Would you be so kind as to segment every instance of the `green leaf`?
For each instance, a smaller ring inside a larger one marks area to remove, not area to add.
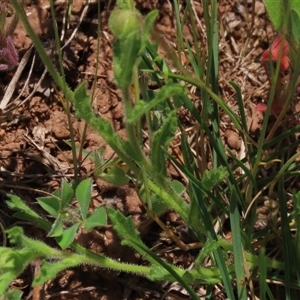
[[[79,204],[81,215],[82,219],[85,220],[87,216],[87,214],[91,199],[92,185],[92,180],[89,178],[84,180],[79,183],[76,189],[76,197]]]
[[[133,71],[135,63],[144,49],[148,40],[149,40],[151,31],[158,14],[157,10],[150,12],[146,17],[143,23],[140,13],[135,10],[114,10],[110,17],[109,24],[111,31],[116,34],[117,39],[113,44],[114,48],[113,53],[114,70],[115,80],[119,88],[123,90],[128,88],[132,81]]]
[[[152,209],[153,213],[157,214],[158,215],[165,213],[170,207],[159,197],[155,194],[151,193],[151,197]]]
[[[145,41],[148,41],[150,37],[151,31],[152,31],[156,20],[159,13],[159,11],[157,10],[152,10],[151,12],[146,15],[144,22],[144,37],[143,37]]]
[[[109,27],[112,33],[117,39],[121,40],[126,39],[127,36],[131,34],[142,36],[143,24],[143,18],[140,12],[134,9],[133,10],[129,9],[114,9],[110,15],[109,20]]]
[[[184,192],[186,188],[185,187],[180,181],[176,180],[172,180],[171,182],[171,186],[174,191],[175,191],[178,196],[182,196],[182,195]]]
[[[300,192],[296,192],[298,193],[294,193],[293,197],[294,205],[294,218],[297,231],[296,229],[295,245],[298,252],[299,250],[300,252]]]
[[[41,197],[37,198],[37,200],[41,207],[52,216],[58,216],[58,215],[60,211],[60,204],[57,198],[52,196],[48,196],[44,197]]]
[[[221,167],[223,166],[220,167],[216,169],[207,170],[205,171],[202,179],[202,183],[206,190],[210,190],[211,189],[215,186],[219,184],[228,177],[228,172],[225,167]]]
[[[190,195],[191,201],[189,213],[189,217],[188,215],[189,220],[188,222],[191,227],[196,227],[198,231],[205,235],[207,234],[207,231],[203,223],[203,218],[201,217],[200,210],[194,195],[192,194]],[[202,200],[204,201],[203,193],[200,195],[197,195],[199,199],[200,196],[202,196]],[[210,216],[211,215],[207,214],[207,218],[210,218]]]
[[[61,193],[61,199],[60,206],[60,210],[62,210],[72,201],[74,196],[74,192],[71,186],[64,180],[62,180]]]
[[[125,0],[117,0],[117,4],[119,8],[124,9],[130,9],[130,6],[129,1]]]
[[[279,31],[282,29],[284,17],[284,5],[283,1],[285,0],[275,0],[277,1],[271,0],[264,0],[265,5],[267,9],[270,19],[277,31]]]
[[[169,78],[169,73],[171,72],[168,65],[164,59],[163,62],[162,72],[164,76],[164,79],[167,81]]]
[[[80,223],[78,223],[73,225],[67,229],[63,231],[62,235],[61,235],[56,238],[56,240],[62,249],[66,249],[74,240],[79,226],[80,226]]]
[[[112,167],[108,169],[107,173],[104,173],[98,174],[98,176],[107,182],[115,186],[122,186],[128,183],[129,182],[129,178],[126,175],[126,174],[121,168],[117,167]]]
[[[300,14],[300,4],[299,0],[289,0],[290,2],[290,6],[291,10],[295,11],[297,13],[298,17],[299,20]]]
[[[142,40],[141,35],[132,33],[125,36],[124,38],[116,40],[113,44],[113,54],[114,72],[114,76],[116,83],[121,90],[127,89],[132,82],[133,70],[135,64],[139,55],[142,50]]]
[[[79,265],[83,262],[83,258],[81,261],[80,259],[80,255],[74,255],[72,254],[68,256],[70,257],[64,257],[64,259],[54,263],[46,262],[48,261],[43,261],[39,274],[36,276],[33,282],[33,286],[37,286],[42,284],[46,281],[55,279],[58,273],[68,268],[70,268]]]
[[[103,153],[105,149],[105,147],[103,147],[95,151],[94,157],[95,167],[94,173],[97,177],[98,176],[97,174],[101,173],[104,166],[106,162],[103,156]]]
[[[48,234],[49,237],[57,237],[62,235],[63,233],[63,229],[62,218],[61,214],[59,214],[56,219],[54,223],[52,225],[50,232]]]
[[[89,94],[87,94],[86,83],[87,82],[84,82],[81,84],[75,89],[74,94],[74,99],[76,111],[76,114],[78,118],[83,118],[90,121],[95,115],[91,107],[91,99]]]
[[[118,233],[122,239],[122,245],[126,245],[132,247],[147,259],[152,264],[151,273],[154,266],[158,264],[168,271],[172,278],[175,278],[176,281],[180,282],[184,288],[186,288],[190,295],[193,295],[193,299],[199,299],[193,290],[189,286],[186,282],[182,280],[181,276],[186,271],[176,267],[165,262],[161,259],[143,243],[139,235],[135,229],[132,222],[131,217],[124,217],[120,212],[110,208],[108,210],[108,214],[113,224],[115,229]],[[152,276],[157,276],[157,272],[153,272]]]
[[[135,229],[130,215],[127,219],[121,212],[110,208],[108,210],[109,219],[110,218],[114,226],[114,228],[122,239],[122,244],[127,245],[136,249],[135,244],[130,242],[127,238],[129,235],[136,243],[140,243],[143,244],[143,243],[138,233]],[[144,252],[139,254],[144,255],[147,254]]]
[[[147,103],[143,101],[139,101],[135,106],[133,110],[132,114],[127,120],[128,124],[133,124],[138,121],[141,116],[150,111],[156,107],[162,102],[169,98],[174,96],[185,95],[186,91],[185,87],[180,84],[176,84],[170,81],[167,84],[161,88],[155,95],[154,99]]]
[[[158,272],[157,270],[160,269],[160,276],[164,273],[160,267],[156,268],[158,264],[166,270],[171,277],[181,284],[187,291],[193,299],[198,300],[200,299],[194,290],[189,286],[188,282],[183,279],[184,274],[185,275],[185,279],[188,279],[192,277],[190,276],[186,276],[185,273],[190,271],[186,271],[179,268],[173,265],[167,263],[159,257],[156,254],[143,244],[138,242],[134,239],[132,239],[131,236],[127,237],[130,242],[134,244],[136,249],[139,253],[143,253],[144,252],[148,254],[148,255],[147,259],[152,262],[152,266],[150,272],[148,276],[151,280],[155,280],[154,277],[157,276]]]
[[[232,234],[233,247],[233,251],[235,262],[240,262],[234,264],[235,271],[236,275],[238,294],[240,299],[247,299],[247,295],[244,283],[243,282],[245,279],[245,269],[246,267],[244,261],[244,254],[241,233],[241,229],[240,214],[238,204],[238,197],[234,186],[231,191],[230,204],[230,214],[229,216]]]
[[[169,144],[174,137],[174,133],[176,129],[177,125],[177,121],[176,112],[172,111],[164,122],[161,128],[154,133],[153,140],[151,152],[151,161],[154,168],[156,172],[160,173],[164,176],[167,176],[166,167],[166,155],[163,149],[167,149]]]
[[[299,14],[294,10],[291,11],[292,31],[293,39],[295,39],[299,44],[300,34],[300,21]],[[298,7],[300,7],[300,3],[299,1]]]
[[[39,254],[35,253],[29,249],[16,250],[9,248],[0,247],[0,258],[1,262],[0,275],[0,296],[2,296],[6,291],[10,283],[19,276],[28,265],[33,259],[39,256]]]
[[[9,200],[6,202],[9,208],[13,210],[17,211],[13,216],[17,218],[31,222],[35,224],[41,228],[47,231],[49,230],[51,226],[50,222],[43,219],[36,213],[30,208],[22,202],[22,200],[18,197],[14,195],[8,194]]]
[[[195,269],[199,271],[202,267],[202,264],[205,258],[210,255],[219,247],[220,247],[219,242],[214,240],[210,240],[212,241],[206,241],[197,258],[195,262]]]
[[[7,230],[7,235],[10,242],[10,243],[15,244],[19,248],[23,248],[38,254],[38,256],[44,256],[48,257],[53,256],[51,257],[57,256],[58,251],[57,250],[50,247],[43,242],[33,239],[29,238],[25,236],[22,228],[17,226]]]
[[[103,118],[96,117],[92,109],[90,102],[90,97],[87,93],[86,89],[86,85],[87,84],[83,83],[75,89],[74,96],[75,106],[77,117],[83,119],[96,130],[113,149],[113,150],[117,152],[121,150],[128,153],[135,153],[128,141],[122,140],[120,138],[113,128],[110,122]]]
[[[100,207],[99,207],[85,220],[83,225],[86,230],[89,231],[94,228],[100,226],[106,226],[107,224],[107,214],[106,209],[102,206]]]
[[[4,299],[7,300],[21,300],[22,298],[23,292],[21,290],[15,289],[13,290],[11,290],[7,292]]]

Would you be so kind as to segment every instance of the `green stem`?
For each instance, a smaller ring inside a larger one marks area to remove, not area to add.
[[[189,207],[173,190],[170,186],[166,179],[158,175],[156,175],[153,181],[152,181],[148,179],[148,184],[150,189],[162,199],[170,208],[175,210],[182,218],[185,222],[188,222],[189,208]]]
[[[75,182],[77,182],[78,174],[78,165],[76,149],[74,130],[72,125],[72,121],[70,109],[70,99],[66,98],[66,99],[63,106],[67,115],[68,125],[70,133],[71,145],[73,146],[71,147],[73,162],[74,174],[74,178]],[[50,1],[51,14],[52,16],[54,32],[55,34],[56,48],[58,52],[60,71],[62,75],[62,78],[65,78],[65,75],[63,65],[63,60],[60,42],[57,23],[55,18],[55,14],[54,5],[53,1]],[[67,94],[66,89],[67,85],[65,81],[63,79],[62,81],[63,89],[62,89],[65,95]]]
[[[133,265],[134,264],[121,263],[109,258],[102,256],[84,248],[84,247],[74,243],[72,247],[74,250],[83,255],[79,255],[81,260],[80,264],[84,263],[89,264],[97,265],[104,268],[112,269],[120,271],[129,272],[137,274],[139,274],[147,276],[150,272],[151,268],[149,267]]]
[[[136,137],[135,126],[134,124],[130,124],[129,122],[126,122],[126,131],[128,139],[135,153],[134,154],[134,158],[141,166],[146,160],[139,144]],[[125,116],[127,117],[131,115],[133,107],[131,102],[129,90],[129,87],[127,88],[122,89],[122,98],[124,103],[125,111]]]
[[[137,65],[134,66],[133,75],[134,92],[135,106],[140,100],[139,83],[138,69]],[[142,148],[143,143],[142,138],[142,129],[141,120],[140,118],[136,125],[137,137],[139,143]]]

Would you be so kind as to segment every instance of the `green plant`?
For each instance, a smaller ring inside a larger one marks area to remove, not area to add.
[[[102,207],[89,215],[88,210],[91,197],[91,180],[87,179],[79,183],[75,180],[72,186],[63,181],[60,189],[49,196],[38,198],[39,205],[56,219],[53,223],[40,217],[15,196],[10,196],[9,206],[17,211],[16,216],[35,223],[55,239],[62,250],[52,248],[39,241],[24,236],[21,228],[15,227],[7,231],[8,237],[14,248],[2,247],[0,257],[4,257],[3,271],[0,275],[0,294],[6,290],[9,282],[18,276],[33,259],[40,257],[44,259],[41,274],[35,278],[34,285],[55,277],[58,272],[72,266],[90,264],[112,269],[140,274],[152,280],[178,281],[189,293],[192,299],[200,299],[190,285],[199,283],[207,285],[208,294],[216,283],[223,283],[228,299],[247,299],[248,292],[254,296],[253,280],[260,280],[260,299],[273,298],[272,292],[266,282],[267,278],[285,283],[287,299],[295,299],[294,286],[299,286],[299,271],[294,266],[299,264],[299,233],[292,237],[290,225],[294,219],[298,229],[299,194],[294,192],[295,212],[287,217],[285,180],[299,176],[297,165],[298,154],[289,157],[289,151],[299,146],[299,140],[281,148],[281,143],[299,130],[299,126],[288,128],[280,135],[267,134],[268,119],[275,91],[275,84],[271,88],[267,109],[260,137],[256,144],[249,135],[241,92],[236,83],[230,82],[235,91],[240,114],[236,114],[218,95],[218,50],[217,3],[213,0],[210,5],[204,1],[204,15],[206,27],[207,51],[200,50],[191,0],[186,6],[182,20],[179,10],[179,2],[175,0],[174,4],[177,27],[176,51],[169,46],[154,32],[150,38],[157,11],[152,11],[143,20],[133,7],[133,2],[118,1],[120,9],[115,11],[110,20],[110,25],[117,38],[114,42],[114,60],[115,80],[121,91],[125,111],[127,140],[121,139],[108,121],[96,115],[91,106],[91,96],[87,94],[84,82],[72,92],[46,56],[39,40],[35,37],[17,1],[11,1],[54,81],[64,92],[69,105],[74,105],[78,117],[83,119],[98,132],[126,165],[128,172],[119,171],[116,161],[104,162],[100,152],[95,155],[96,175],[123,184],[130,180],[134,183],[149,212],[158,216],[167,209],[173,209],[196,235],[202,246],[193,269],[184,270],[162,260],[144,244],[131,219],[112,209],[107,210],[108,216],[122,240],[122,244],[131,247],[138,252],[149,262],[150,266],[131,265],[116,261],[92,252],[78,245],[74,239],[79,226],[87,230],[106,224],[106,212]],[[270,13],[273,22],[278,30],[287,29],[295,50],[295,71],[300,67],[299,34],[299,14],[292,1],[287,1],[286,9]],[[224,146],[220,134],[220,109],[226,113],[237,130],[246,148],[244,159],[238,159]],[[272,226],[266,231],[255,234],[253,228],[256,218],[257,199],[266,189],[270,198],[275,194],[279,201],[269,200],[274,206],[269,216]],[[176,110],[184,104],[198,124],[200,144],[194,157],[185,131],[176,114]],[[190,202],[186,202],[182,195],[183,185],[167,177],[166,162],[168,158],[188,178],[186,189]],[[275,239],[281,235],[284,241],[282,245],[283,261],[267,257],[265,244]],[[181,132],[182,163],[167,151],[176,130]],[[232,237],[232,244],[222,238],[222,229],[216,230],[213,225],[227,215],[230,221]],[[201,90],[202,110],[198,111],[188,95],[185,83],[191,84]],[[141,119],[145,115],[149,138],[150,151],[147,155],[144,150],[141,137]],[[185,39],[181,30],[186,18],[191,22],[195,50]],[[180,74],[173,73],[167,63],[157,52],[158,44],[168,50],[169,55]],[[262,179],[260,173],[266,163],[275,164],[279,160],[277,171]],[[79,212],[70,220],[68,208],[75,196],[78,202]],[[295,72],[290,76],[289,97],[293,97],[299,75]],[[191,69],[184,68],[181,64],[178,53],[186,53],[191,63]],[[146,84],[150,77],[160,88],[158,92],[149,91]],[[128,15],[135,16],[133,20],[121,28],[117,21]],[[211,168],[208,167],[205,136],[211,148]],[[272,82],[277,82],[279,74],[279,65],[271,72]],[[273,127],[278,128],[285,115],[284,109]],[[202,267],[205,257],[211,258],[211,267]],[[136,91],[133,102],[130,93],[133,84],[135,91],[141,90],[142,97]],[[277,222],[277,211],[281,212],[281,221]],[[163,207],[154,204],[156,199],[163,203]],[[271,147],[275,147],[276,153],[267,152]],[[49,257],[56,258],[55,262],[46,261]],[[236,282],[237,298],[232,282]],[[139,82],[139,72],[145,76]],[[228,155],[233,161],[233,165],[228,163]],[[265,2],[270,11],[270,1]],[[74,253],[65,250],[69,246]],[[77,148],[71,143],[74,153]],[[256,245],[261,245],[259,252]]]

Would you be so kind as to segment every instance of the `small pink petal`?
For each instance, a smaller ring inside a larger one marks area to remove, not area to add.
[[[290,60],[288,56],[284,56],[281,58],[280,67],[280,71],[282,72],[286,71],[289,67],[290,63]]]
[[[267,105],[264,103],[258,103],[256,106],[256,110],[262,112],[266,112],[267,108]]]
[[[270,47],[270,48],[265,51],[264,52],[261,59],[264,64],[270,60],[277,62],[279,58],[280,51],[282,42],[282,36],[283,35],[279,34],[274,41]],[[280,70],[281,72],[286,71],[289,67],[290,63],[289,56],[289,45],[287,41],[288,40],[284,40],[284,43],[282,51],[282,55],[280,63]]]

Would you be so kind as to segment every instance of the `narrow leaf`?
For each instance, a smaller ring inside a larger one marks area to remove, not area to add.
[[[74,192],[71,186],[64,180],[62,182],[61,193],[61,197],[60,210],[63,210],[72,200],[74,196]]]
[[[164,122],[161,128],[154,133],[153,140],[151,152],[151,160],[153,167],[156,171],[166,177],[166,157],[165,152],[162,150],[167,148],[169,144],[174,137],[174,133],[177,127],[177,123],[176,112],[172,111]]]
[[[49,230],[51,226],[50,222],[43,219],[36,213],[30,208],[22,202],[22,200],[18,197],[14,195],[8,194],[9,200],[6,202],[8,206],[9,207],[13,210],[18,211],[13,215],[17,218],[19,218],[23,220],[29,221],[35,224],[41,228],[46,230],[47,231]]]
[[[185,95],[186,91],[185,87],[179,84],[176,84],[170,81],[164,86],[155,94],[155,98],[153,99],[148,103],[142,102],[144,101],[139,101],[134,108],[132,114],[127,120],[127,122],[131,123],[135,123],[141,116],[150,111],[160,104],[162,102],[169,98],[174,96]]]
[[[56,219],[51,228],[50,232],[48,234],[49,237],[57,237],[62,235],[63,231],[62,216],[59,214]]]
[[[91,198],[92,184],[92,180],[89,178],[88,178],[79,183],[79,184],[76,189],[76,197],[80,207],[81,216],[83,220],[85,220],[87,215],[88,209],[90,204]]]

